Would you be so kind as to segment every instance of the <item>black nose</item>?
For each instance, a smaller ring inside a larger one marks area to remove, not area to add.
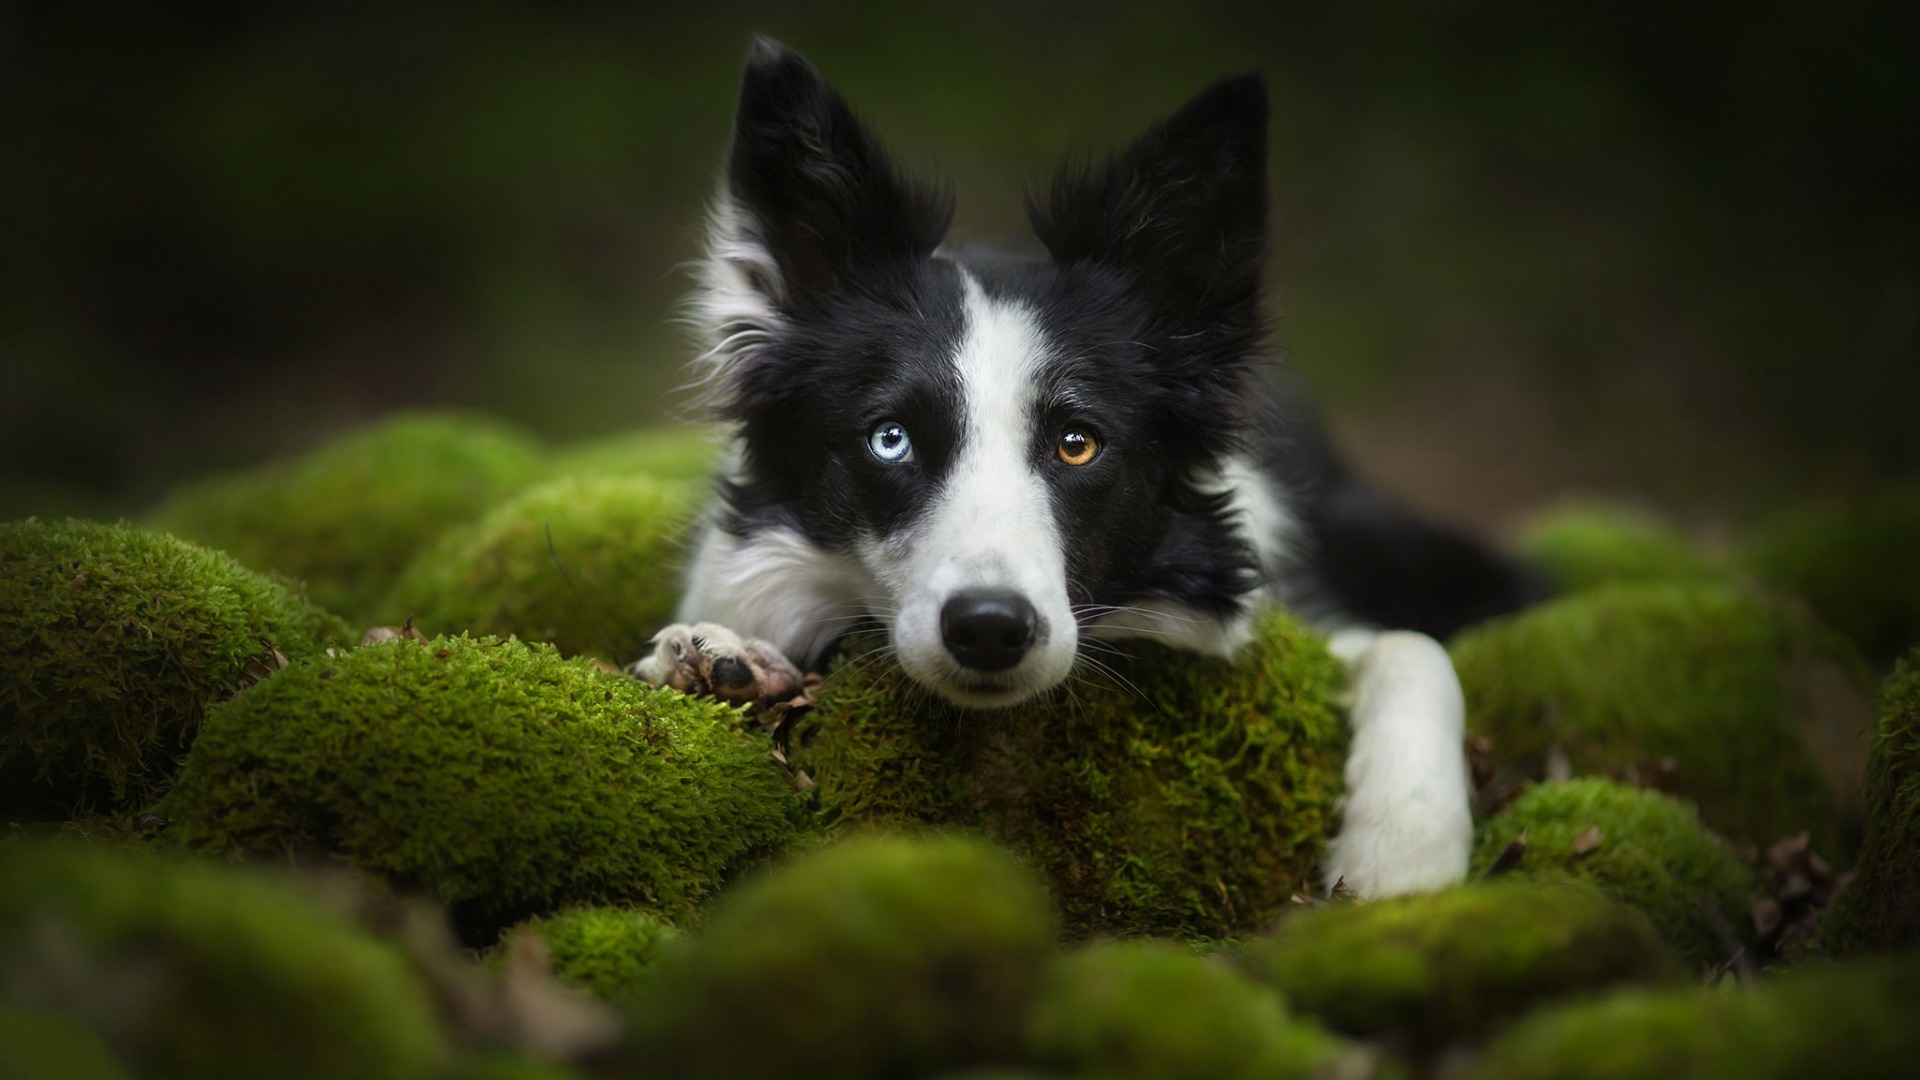
[[[1018,664],[1034,641],[1038,616],[1032,604],[1017,593],[993,590],[959,592],[942,605],[941,628],[944,643],[954,658],[967,668],[980,671],[1002,671]]]

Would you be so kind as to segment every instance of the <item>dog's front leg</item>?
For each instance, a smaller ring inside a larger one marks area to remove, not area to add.
[[[1466,873],[1472,838],[1468,772],[1464,750],[1464,705],[1460,685],[1446,650],[1434,639],[1414,632],[1349,630],[1334,633],[1329,646],[1348,666],[1354,693],[1350,716],[1352,736],[1345,772],[1342,824],[1329,849],[1325,877],[1328,887],[1342,881],[1363,896],[1376,897],[1432,890],[1462,881]]]
[[[800,670],[778,649],[766,641],[742,637],[726,627],[708,623],[669,625],[651,640],[652,651],[626,668],[628,674],[648,683],[670,687],[689,694],[707,695],[738,703],[783,701],[799,693],[804,682]]]

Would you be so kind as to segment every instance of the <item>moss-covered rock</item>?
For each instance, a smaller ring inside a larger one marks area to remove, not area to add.
[[[406,414],[321,447],[301,457],[181,488],[152,513],[154,527],[227,551],[249,567],[285,574],[305,582],[315,601],[364,625],[399,622],[404,616],[379,606],[403,568],[446,529],[470,520],[511,493],[541,477],[546,465],[541,449],[527,436],[498,422],[464,415]]]
[[[1620,984],[1678,982],[1684,978],[1683,966],[1644,916],[1581,883],[1499,880],[1418,896],[1361,904],[1333,905],[1288,916],[1273,936],[1248,943],[1239,956],[1247,971],[1275,986],[1294,1009],[1313,1015],[1335,1029],[1360,1035],[1401,1034],[1429,1048],[1482,1034],[1498,1022],[1536,1007],[1540,1002]]]
[[[1729,958],[1729,937],[1743,937],[1750,931],[1749,902],[1758,884],[1753,873],[1718,836],[1705,829],[1693,808],[1661,794],[1592,778],[1537,785],[1521,795],[1508,809],[1484,822],[1477,834],[1471,873],[1484,874],[1518,837],[1525,835],[1524,853],[1511,875],[1521,879],[1564,880],[1568,875],[1585,880],[1607,897],[1643,912],[1661,936],[1686,960],[1697,967],[1717,964]]]
[[[1843,954],[1920,948],[1920,649],[1915,649],[1898,667],[1884,688],[1881,715],[1872,750],[1866,788],[1867,816],[1860,856],[1853,879],[1837,895],[1820,932],[1825,948]]]
[[[637,658],[646,642],[670,620],[679,593],[681,552],[699,488],[638,475],[558,479],[527,489],[470,524],[453,529],[421,553],[402,577],[385,609],[411,617],[431,632],[491,634],[552,642],[566,655],[591,655],[622,663]]]
[[[635,1055],[651,1076],[805,1078],[909,1076],[1018,1060],[1020,1025],[1053,950],[1057,930],[1039,883],[1007,853],[976,840],[954,836],[861,837],[831,846],[741,886],[718,902],[698,933],[663,958],[633,1006]]]
[[[1576,505],[1555,510],[1533,521],[1518,544],[1523,554],[1546,571],[1558,592],[1571,594],[1601,585],[1636,582],[1725,580],[1729,573],[1684,537],[1647,514],[1623,508],[1594,505]]]
[[[445,1080],[587,1080],[586,1074],[561,1063],[534,1058],[495,1053],[463,1063],[443,1073]]]
[[[1822,675],[1846,685],[1850,679],[1846,645],[1766,601],[1731,585],[1658,583],[1601,587],[1468,631],[1449,646],[1466,694],[1469,729],[1488,738],[1498,767],[1538,780],[1551,753],[1558,749],[1576,774],[1625,778],[1676,792],[1695,802],[1713,828],[1734,839],[1762,845],[1807,830],[1819,846],[1833,851],[1837,813],[1834,796],[1803,728],[1827,725],[1822,707],[1849,711],[1848,724],[1865,722],[1851,715],[1870,698],[1804,695],[1800,684]]]
[[[25,1080],[131,1080],[130,1074],[97,1032],[78,1019],[59,1013],[0,1006],[0,1076]]]
[[[1461,1073],[1469,1080],[1793,1080],[1811,1077],[1888,1078],[1911,1076],[1920,1054],[1920,1026],[1913,1023],[1915,1001],[1920,1001],[1920,961],[1906,960],[1797,971],[1750,992],[1717,993],[1703,990],[1625,991],[1597,1001],[1547,1010],[1515,1026],[1492,1043],[1481,1060]]]
[[[722,457],[721,434],[717,429],[702,426],[650,428],[556,449],[553,460],[553,473],[563,476],[646,476],[663,481],[703,482],[714,473]]]
[[[125,526],[77,521],[54,523],[31,520],[0,525],[0,776],[10,781],[0,792],[0,808],[16,809],[36,799],[68,804],[85,798],[142,799],[162,788],[198,731],[207,706],[278,667],[278,658],[311,656],[347,633],[343,624],[310,607],[286,587],[243,568],[229,557],[174,538]]]
[[[573,904],[632,903],[675,919],[688,913],[743,863],[780,847],[793,831],[793,794],[768,759],[764,738],[742,733],[737,711],[598,671],[589,662],[564,660],[549,646],[491,639],[439,638],[425,643],[400,639],[298,664],[210,713],[199,740],[162,810],[185,842],[210,851],[325,850],[407,886],[424,886],[452,905],[470,929]]]
[[[994,713],[958,713],[911,684],[892,666],[857,657],[832,674],[818,693],[814,723],[795,739],[796,757],[816,782],[819,813],[829,829],[924,822],[975,828],[1009,845],[1045,873],[1071,933],[1152,934],[1222,937],[1258,927],[1296,891],[1311,889],[1316,862],[1331,831],[1346,738],[1344,723],[1329,703],[1339,687],[1340,670],[1321,643],[1288,616],[1275,612],[1263,618],[1255,640],[1233,664],[1139,644],[1050,699]]]
[[[231,868],[133,857],[103,847],[0,845],[0,1005],[68,1017],[95,1032],[134,1076],[201,1079],[408,1077],[430,1075],[444,1051],[431,1000],[397,950],[359,933],[276,881]]]
[[[680,931],[654,913],[632,909],[599,906],[571,908],[522,923],[509,933],[537,935],[547,948],[555,975],[565,983],[608,999],[620,998],[633,990]]]
[[[1761,528],[1739,558],[1758,577],[1803,599],[1823,621],[1847,635],[1864,654],[1877,661],[1889,662],[1920,642],[1920,491],[1893,492],[1845,506],[1802,509]]]
[[[1031,1061],[1088,1080],[1148,1080],[1186,1076],[1225,1080],[1314,1076],[1340,1058],[1343,1045],[1312,1024],[1290,1020],[1278,994],[1242,975],[1220,959],[1202,957],[1176,945],[1159,942],[1089,944],[1055,963],[1028,1021]]]

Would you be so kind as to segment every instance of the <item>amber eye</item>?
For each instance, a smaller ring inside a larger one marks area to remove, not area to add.
[[[1061,434],[1056,447],[1056,454],[1063,463],[1072,466],[1083,466],[1092,461],[1099,453],[1099,445],[1091,433],[1079,428],[1069,428]]]

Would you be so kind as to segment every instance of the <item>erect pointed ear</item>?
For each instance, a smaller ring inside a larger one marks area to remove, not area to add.
[[[1114,158],[1096,167],[1065,168],[1055,177],[1044,203],[1030,190],[1026,204],[1032,226],[1057,263],[1101,262],[1126,271],[1154,295],[1204,316],[1256,314],[1265,247],[1266,201],[1265,175],[1267,110],[1265,85],[1259,75],[1228,78],[1204,90]]]
[[[765,320],[806,310],[843,284],[849,272],[869,263],[927,254],[939,243],[952,217],[952,199],[944,188],[918,186],[903,176],[845,102],[804,59],[780,43],[761,37],[751,47],[743,75],[726,175],[712,220],[704,285],[709,295],[696,301],[696,308],[726,307],[716,343],[741,328],[769,329]],[[729,298],[711,295],[715,290],[736,294]]]

